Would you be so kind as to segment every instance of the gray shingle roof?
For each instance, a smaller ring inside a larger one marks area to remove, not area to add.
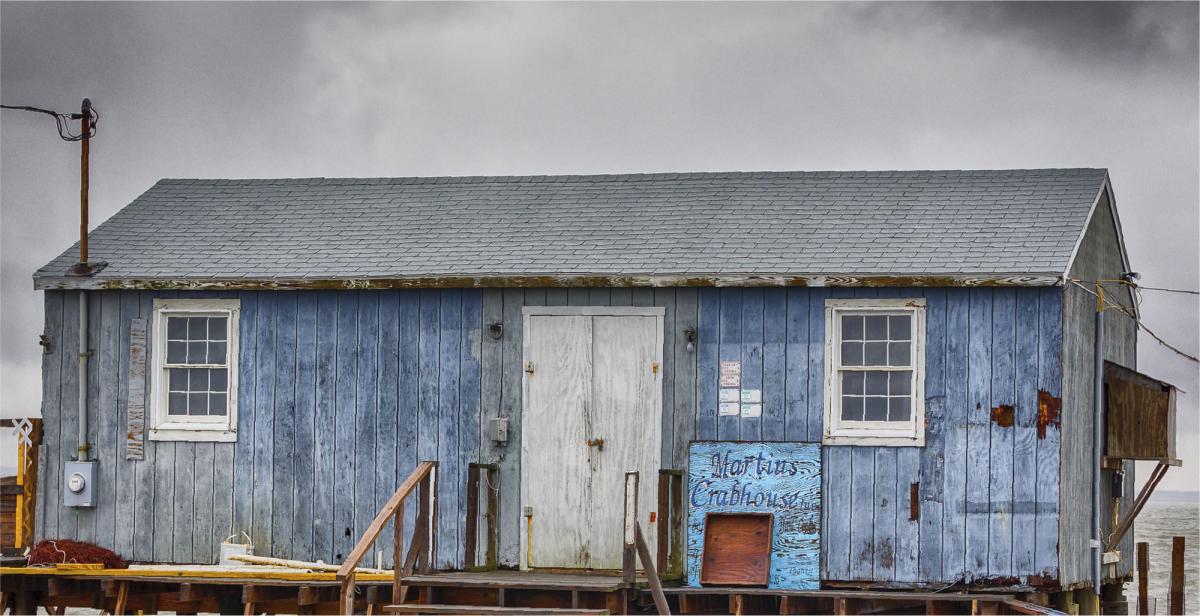
[[[228,180],[164,179],[89,234],[92,258],[109,262],[94,280],[153,279],[341,279],[423,277],[731,275],[1062,275],[1107,173],[1105,169],[1052,169],[1042,170],[715,173],[571,176]],[[74,246],[35,273],[37,286],[73,286],[61,278],[79,255]]]

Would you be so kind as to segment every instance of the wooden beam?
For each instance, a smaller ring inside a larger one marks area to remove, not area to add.
[[[1169,613],[1173,615],[1186,613],[1185,600],[1185,564],[1184,560],[1185,548],[1185,536],[1174,536],[1172,540],[1172,549],[1169,594]]]
[[[1105,546],[1105,551],[1112,551],[1119,543],[1151,496],[1155,488],[1162,479],[1170,465],[1163,462],[1159,462],[1137,496],[1131,508],[1118,526],[1111,534]]]
[[[1138,581],[1137,614],[1142,615],[1149,614],[1149,601],[1148,584],[1149,562],[1149,546],[1148,542],[1138,542],[1136,546],[1136,562]]]
[[[642,562],[643,569],[649,584],[657,611],[661,615],[670,616],[671,613],[667,602],[653,561],[639,524],[635,521],[635,532],[636,548]]]
[[[464,569],[471,569],[476,565],[479,506],[480,469],[472,465],[468,467],[466,513],[464,543]]]

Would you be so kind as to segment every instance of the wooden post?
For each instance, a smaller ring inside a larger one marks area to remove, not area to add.
[[[431,500],[429,522],[429,538],[428,569],[430,572],[436,568],[436,559],[437,555],[439,502],[438,493],[440,490],[440,467],[438,461],[433,461],[429,476],[430,494]]]
[[[668,534],[670,509],[670,487],[671,477],[666,470],[660,470],[658,476],[657,509],[654,529],[657,540],[656,566],[658,571],[664,573],[668,570],[669,551],[670,547]]]
[[[430,477],[427,476],[420,481],[417,523],[414,529],[414,534],[420,533],[419,545],[421,550],[417,557],[416,568],[421,573],[426,574],[430,572],[431,566],[429,555],[431,554],[430,537],[431,483]]]
[[[635,546],[636,540],[636,528],[638,513],[638,501],[637,503],[639,475],[638,471],[628,471],[625,475],[624,530],[623,537],[623,581],[632,584],[636,578]]]
[[[340,590],[340,595],[342,602],[340,609],[341,613],[347,615],[351,615],[356,613],[354,609],[355,605],[355,575],[353,571],[341,581]],[[251,610],[252,604],[246,603],[247,610]]]
[[[671,493],[671,515],[670,519],[671,531],[671,549],[668,570],[669,576],[673,578],[683,578],[684,538],[684,517],[686,509],[683,499],[684,498],[685,482],[682,471],[677,471],[672,475],[673,483]]]
[[[1136,561],[1138,581],[1137,614],[1142,615],[1149,614],[1148,580],[1149,564],[1149,555],[1148,542],[1138,542],[1136,547],[1137,551]]]
[[[1180,615],[1186,612],[1184,596],[1185,580],[1184,568],[1185,536],[1174,536],[1172,540],[1172,563],[1170,576],[1169,597],[1169,613],[1173,615]]]
[[[498,546],[498,529],[497,524],[499,503],[499,465],[491,464],[486,469],[487,511],[485,515],[486,533],[488,543],[486,549],[486,565],[488,569],[495,569],[499,566],[497,552]]]
[[[405,594],[401,584],[404,566],[402,556],[404,539],[403,535],[404,525],[404,511],[405,505],[403,500],[397,509],[393,521],[394,526],[393,555],[392,565],[393,575],[392,603],[397,605],[403,603]]]
[[[469,570],[475,566],[477,561],[477,538],[478,532],[480,469],[476,464],[472,463],[468,467],[466,513],[464,541],[464,568]]]

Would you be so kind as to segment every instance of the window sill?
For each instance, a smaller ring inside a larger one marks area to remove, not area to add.
[[[836,435],[825,434],[822,439],[822,445],[847,446],[875,446],[898,447],[925,447],[923,435],[919,436],[905,435],[865,435],[857,434],[853,435],[845,434]]]
[[[149,438],[153,441],[218,442],[237,442],[237,431],[230,431],[223,428],[189,428],[185,429],[171,428],[153,429],[149,431]]]

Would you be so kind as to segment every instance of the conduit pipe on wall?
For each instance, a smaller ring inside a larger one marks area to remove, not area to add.
[[[88,439],[88,407],[87,403],[88,385],[88,362],[90,354],[88,347],[88,327],[89,323],[88,312],[88,292],[84,290],[79,290],[79,331],[78,346],[79,358],[78,369],[79,373],[78,402],[78,434],[77,461],[85,461],[89,460],[90,446]]]
[[[1101,594],[1103,541],[1101,535],[1101,489],[1104,428],[1104,398],[1103,375],[1105,350],[1104,329],[1104,312],[1103,295],[1100,296],[1095,319],[1094,350],[1093,449],[1092,522],[1092,535],[1094,593]]]

